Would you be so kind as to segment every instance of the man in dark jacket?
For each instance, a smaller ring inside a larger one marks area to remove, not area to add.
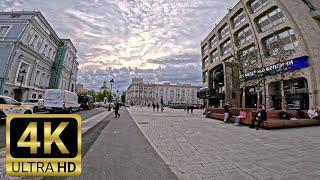
[[[252,126],[251,124],[250,128],[254,128],[255,126],[255,122],[257,121],[258,123],[256,129],[257,130],[259,130],[260,126],[262,122],[267,120],[267,114],[265,110],[266,109],[259,108],[259,110],[256,116],[252,121]]]
[[[114,110],[115,108],[115,118],[117,118],[119,116],[120,117],[119,111],[120,105],[117,101],[115,104]]]

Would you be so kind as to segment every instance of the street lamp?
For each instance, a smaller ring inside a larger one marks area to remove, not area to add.
[[[112,89],[114,82],[114,80],[112,79],[110,81],[111,87],[111,91],[112,93]]]

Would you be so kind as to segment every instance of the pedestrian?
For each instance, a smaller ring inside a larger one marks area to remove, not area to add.
[[[156,105],[155,104],[155,103],[152,104],[153,112],[155,112]]]
[[[189,107],[190,108],[188,104],[187,106],[187,112],[189,115],[189,109],[190,111]]]
[[[109,103],[108,111],[111,111],[111,103]]]
[[[162,103],[160,104],[161,112],[163,112],[164,108],[163,104]]]
[[[115,117],[116,119],[119,115],[120,118],[119,110],[120,108],[120,104],[117,102],[116,102],[114,107],[115,113]]]
[[[263,110],[261,106],[258,110],[258,112],[255,118],[253,119],[252,120],[252,126],[251,124],[250,128],[254,128],[255,126],[255,122],[257,121],[258,123],[256,129],[257,130],[259,130],[260,126],[262,122],[267,120],[267,114],[264,108]]]
[[[156,104],[157,112],[159,112],[159,104],[158,103]]]
[[[148,103],[148,109],[150,109],[150,103]]]
[[[193,114],[193,112],[194,106],[192,104],[190,107],[191,114]]]
[[[224,110],[224,122],[227,123],[229,119],[230,110],[229,109],[229,103],[227,103],[226,105],[225,103]]]

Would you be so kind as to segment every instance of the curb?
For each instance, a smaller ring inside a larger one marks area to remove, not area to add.
[[[137,122],[137,121],[132,115],[128,109],[127,110],[130,115],[134,120],[135,123],[138,127],[141,133],[142,133],[149,143],[160,157],[169,168],[176,176],[179,180],[185,180],[184,176],[183,175],[174,164],[169,161],[156,147],[156,146],[151,140],[142,130],[140,126]]]

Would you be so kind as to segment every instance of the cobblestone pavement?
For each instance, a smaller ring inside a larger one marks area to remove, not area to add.
[[[259,130],[251,129],[246,126],[237,127],[232,124],[225,124],[220,121],[204,118],[201,111],[197,110],[193,115],[187,113],[182,110],[177,110],[165,109],[164,113],[153,112],[146,108],[134,108],[128,108],[130,113],[142,131],[151,143],[165,160],[168,165],[177,170],[181,178],[193,180],[202,179],[221,179],[226,180],[256,179],[273,180],[296,179],[307,180],[320,179],[320,127],[311,127],[287,129],[269,130]]]

